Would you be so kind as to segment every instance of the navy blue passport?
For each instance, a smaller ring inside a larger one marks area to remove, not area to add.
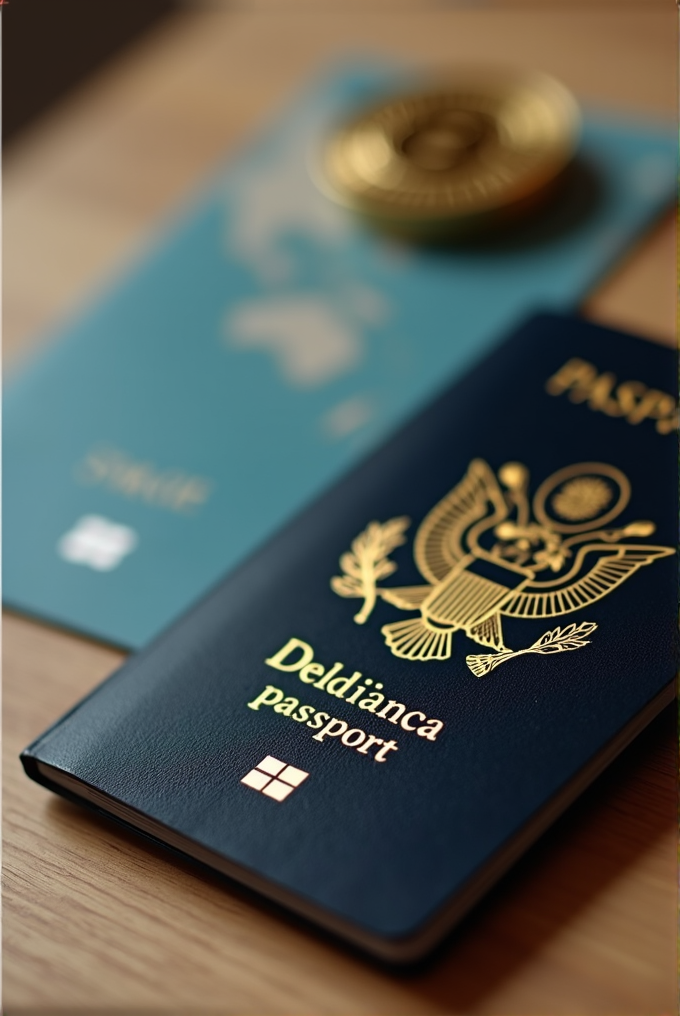
[[[432,946],[673,695],[677,559],[675,553],[677,425],[674,352],[570,317],[534,317],[495,352],[290,523],[143,652],[133,658],[28,748],[21,758],[31,778],[247,885],[386,959],[412,960]]]

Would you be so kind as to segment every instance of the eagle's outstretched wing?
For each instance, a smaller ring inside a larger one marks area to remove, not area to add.
[[[522,590],[505,602],[500,609],[501,614],[515,617],[534,618],[558,616],[584,607],[600,599],[622,583],[637,570],[659,558],[675,553],[673,548],[661,546],[627,545],[610,545],[602,543],[590,543],[580,548],[573,566],[567,574],[560,579],[542,582],[531,582],[525,585]],[[586,570],[583,565],[588,554],[599,553],[598,561]]]
[[[432,590],[432,586],[428,584],[424,585],[407,587],[383,587],[378,590],[379,594],[384,601],[388,602],[402,610],[417,610]]]
[[[419,528],[414,544],[414,554],[417,567],[428,582],[435,584],[442,580],[467,552],[463,541],[466,530],[474,523],[488,515],[491,524],[496,524],[507,517],[508,508],[493,471],[484,460],[475,459],[470,464],[464,477],[428,514]]]

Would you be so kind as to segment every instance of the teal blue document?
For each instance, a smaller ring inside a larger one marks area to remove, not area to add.
[[[298,510],[419,407],[492,349],[504,334],[536,308],[572,309],[672,197],[675,185],[675,140],[673,132],[598,115],[586,115],[577,169],[553,209],[498,240],[455,250],[416,250],[367,232],[317,190],[311,169],[320,139],[345,110],[395,86],[395,72],[353,65],[317,80],[265,133],[219,173],[160,233],[146,253],[9,381],[5,398],[5,601],[14,608],[127,648],[141,647]]]

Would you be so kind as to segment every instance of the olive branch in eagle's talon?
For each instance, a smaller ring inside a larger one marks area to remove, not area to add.
[[[484,676],[500,664],[512,658],[528,653],[551,654],[578,649],[588,645],[590,640],[585,637],[597,629],[597,624],[584,622],[578,626],[574,623],[564,628],[557,628],[545,633],[530,647],[517,651],[507,650],[494,654],[467,655],[466,661],[471,671],[478,677]]]
[[[396,572],[397,565],[388,558],[389,553],[396,547],[406,542],[404,533],[410,524],[410,519],[406,516],[393,518],[384,523],[373,521],[352,541],[351,550],[342,555],[339,562],[343,572],[342,576],[332,576],[331,586],[336,594],[348,598],[355,597],[365,599],[361,609],[354,617],[354,621],[359,624],[365,623],[374,608],[379,591],[376,582]]]

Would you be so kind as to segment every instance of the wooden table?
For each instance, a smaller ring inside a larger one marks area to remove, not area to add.
[[[585,1014],[652,1016],[675,1011],[675,746],[673,716],[667,710],[516,867],[427,964],[406,973],[390,972],[262,905],[58,799],[23,777],[16,755],[23,746],[121,661],[113,650],[17,617],[7,617],[5,628],[5,1003],[7,1013],[287,1014]],[[141,44],[46,119],[9,152],[5,178],[5,336],[10,359],[41,340],[29,337],[59,319],[145,235],[150,225],[201,177],[216,157],[251,131],[306,75],[333,56],[358,48],[439,64],[458,59],[525,62],[558,74],[582,99],[645,115],[674,117],[676,12],[669,3],[514,4],[508,0],[484,9],[432,3],[252,2],[237,6],[194,7]],[[660,224],[586,305],[590,316],[672,342],[674,327],[674,244],[671,218]]]

